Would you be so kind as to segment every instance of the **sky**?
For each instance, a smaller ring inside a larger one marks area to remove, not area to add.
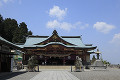
[[[57,30],[59,35],[62,36],[82,36],[82,39],[83,43],[88,44],[92,44],[98,48],[99,48],[100,52],[102,52],[102,57],[103,59],[108,61],[113,64],[120,64],[120,0],[0,0],[0,13],[3,17],[4,19],[7,18],[17,19],[18,23],[25,22],[27,25],[28,29],[32,31],[34,36],[35,35],[48,36],[52,35],[52,31],[55,29]]]

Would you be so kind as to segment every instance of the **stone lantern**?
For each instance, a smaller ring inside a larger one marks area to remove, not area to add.
[[[106,66],[105,67],[103,63],[99,58],[99,57],[101,53],[98,48],[97,51],[94,53],[97,54],[97,59],[96,60],[93,64],[92,66],[91,64],[91,69],[96,70],[104,70],[105,68],[105,71],[107,67]]]
[[[101,51],[100,53],[98,48],[97,51],[94,53],[97,54],[97,59],[99,59],[99,57],[101,53]]]

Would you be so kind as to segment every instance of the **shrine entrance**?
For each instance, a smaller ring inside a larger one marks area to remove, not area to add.
[[[59,57],[52,57],[47,60],[47,65],[63,65],[63,60]]]
[[[41,49],[39,48],[33,50],[32,52],[34,52],[34,54],[38,55],[39,63],[41,65],[67,65],[65,64],[70,65],[74,65],[74,61],[76,57],[74,56],[76,56],[75,53],[78,52],[73,49],[75,48],[68,48],[61,44],[50,44],[52,45],[48,45]],[[75,55],[70,55],[73,54]]]

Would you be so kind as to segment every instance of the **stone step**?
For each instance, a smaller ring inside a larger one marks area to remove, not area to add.
[[[67,70],[71,71],[71,66],[58,66],[60,65],[56,66],[52,66],[54,65],[49,66],[47,65],[44,66],[42,65],[43,66],[39,65],[39,70]],[[24,69],[27,70],[27,65],[24,65]],[[35,68],[36,72],[38,70],[38,66],[36,66]],[[75,66],[72,66],[72,70],[75,70]]]
[[[39,66],[39,69],[61,69],[70,70],[71,68],[71,66]],[[38,66],[35,67],[38,68]],[[75,67],[73,66],[72,66],[73,68]]]

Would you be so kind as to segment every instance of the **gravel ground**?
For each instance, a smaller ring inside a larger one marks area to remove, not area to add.
[[[106,70],[102,71],[104,70],[99,71],[101,70],[97,71],[92,71],[78,72],[71,72],[72,74],[81,80],[120,80],[120,69],[108,69],[105,71]]]
[[[1,78],[0,76],[0,80],[29,80],[39,73],[40,72],[13,72],[9,73],[4,73],[7,75],[3,75]]]

